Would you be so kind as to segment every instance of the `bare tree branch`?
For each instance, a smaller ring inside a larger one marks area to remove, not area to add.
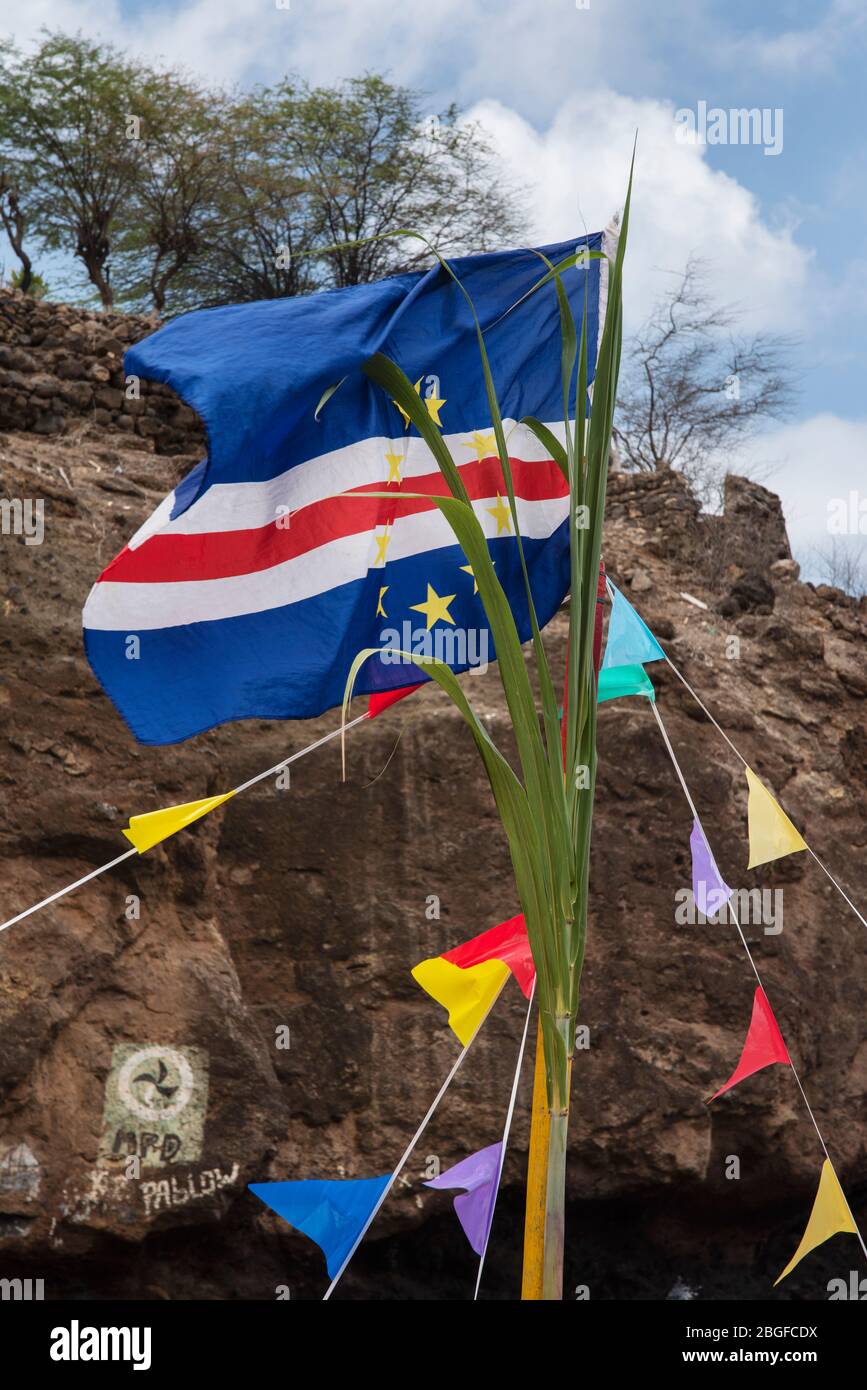
[[[746,337],[736,331],[741,315],[737,306],[718,303],[707,288],[707,267],[692,256],[670,292],[662,298],[636,336],[624,364],[615,435],[624,468],[645,471],[677,468],[689,477],[699,494],[708,500],[717,492],[732,449],[768,420],[787,416],[794,398],[789,357],[794,340],[761,333]]]

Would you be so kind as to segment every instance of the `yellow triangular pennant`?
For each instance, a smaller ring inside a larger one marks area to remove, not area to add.
[[[748,766],[746,770],[749,792],[748,803],[749,869],[807,848],[805,841],[774,798],[752,770]]]
[[[827,1158],[823,1164],[818,1190],[807,1226],[801,1241],[793,1257],[775,1282],[775,1286],[785,1278],[806,1254],[837,1233],[859,1234],[836,1174],[830,1162]]]
[[[412,970],[412,975],[422,988],[448,1011],[450,1026],[465,1047],[471,1040],[510,973],[508,966],[498,960],[485,961],[464,969],[440,957],[424,960]]]
[[[161,809],[130,817],[129,826],[123,832],[127,839],[142,853],[194,822],[225,802],[234,795],[234,791],[228,793]]]

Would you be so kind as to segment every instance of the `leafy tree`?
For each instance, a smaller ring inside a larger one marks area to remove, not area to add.
[[[421,95],[370,75],[324,89],[285,81],[241,96],[211,91],[172,70],[157,71],[126,57],[108,44],[47,32],[33,52],[23,54],[7,41],[0,46],[0,215],[27,281],[31,268],[24,232],[45,249],[69,252],[80,262],[105,308],[119,300],[163,313],[204,305],[308,293],[318,288],[359,284],[426,263],[429,253],[418,241],[382,235],[403,228],[424,232],[439,251],[483,250],[518,239],[521,229],[516,192],[507,186],[480,127],[461,121],[455,107],[426,120]]]
[[[134,137],[134,170],[129,199],[117,217],[118,229],[115,239],[115,289],[125,301],[163,314],[170,288],[186,270],[207,259],[210,240],[221,233],[219,213],[220,186],[225,177],[225,148],[222,120],[225,101],[218,95],[208,93],[174,72],[152,74],[140,94],[138,121]]]
[[[330,88],[311,88],[286,82],[258,91],[236,104],[226,125],[223,146],[223,178],[217,216],[220,233],[188,277],[188,290],[202,302],[216,303],[308,292],[315,287],[339,287],[364,283],[427,263],[430,255],[420,242],[382,236],[402,228],[424,232],[438,251],[484,250],[519,239],[522,228],[517,191],[508,187],[480,127],[461,122],[456,107],[426,121],[421,95],[369,75]]]
[[[0,219],[11,247],[20,263],[20,270],[12,274],[11,285],[25,293],[29,293],[34,279],[31,258],[25,248],[25,240],[28,219],[25,204],[26,195],[22,195],[20,171],[14,174],[0,172]]]
[[[218,177],[211,186],[211,199],[203,215],[207,231],[200,237],[197,253],[173,287],[173,304],[176,308],[283,297],[310,292],[320,284],[318,263],[310,255],[315,243],[315,230],[311,222],[305,183],[286,161],[267,101],[259,97],[222,102],[213,139],[218,155]]]
[[[148,73],[109,46],[57,33],[47,33],[34,51],[24,56],[7,43],[0,54],[0,145],[7,168],[25,168],[33,193],[31,208],[33,231],[40,244],[49,249],[69,249],[82,264],[104,307],[113,305],[110,264],[114,232],[136,178],[135,142],[130,137],[130,118],[135,116],[136,99],[148,83]]]
[[[268,96],[273,129],[293,160],[298,177],[305,181],[315,235],[332,244],[361,243],[333,253],[327,278],[337,286],[359,284],[419,265],[428,258],[420,243],[391,239],[366,241],[401,228],[424,232],[438,251],[485,250],[518,238],[522,225],[480,126],[461,122],[455,105],[439,116],[426,117],[421,96],[370,74],[332,88],[278,87]]]
[[[23,268],[12,272],[9,278],[9,288],[28,294],[31,298],[41,300],[47,295],[49,287],[47,283],[41,275],[31,270],[27,271]]]

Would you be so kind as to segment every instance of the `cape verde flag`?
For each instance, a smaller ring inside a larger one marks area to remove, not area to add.
[[[453,641],[429,647],[459,672],[478,662],[487,624],[468,563],[438,508],[400,493],[446,494],[446,487],[430,451],[388,395],[364,375],[360,367],[376,351],[390,356],[416,385],[461,472],[524,641],[531,632],[506,489],[494,439],[473,319],[461,292],[439,264],[431,271],[394,276],[373,285],[194,312],[170,323],[126,352],[126,374],[167,383],[203,418],[209,454],[164,501],[96,581],[82,613],[86,651],[97,678],[140,742],[173,743],[232,719],[313,717],[341,703],[351,660],[364,647],[413,648],[451,632]],[[512,461],[519,520],[540,624],[550,620],[569,586],[568,490],[560,470],[520,418],[535,415],[562,440],[561,330],[554,284],[527,295],[546,270],[537,255],[523,249],[459,258],[451,265],[472,297],[483,328]],[[589,373],[592,381],[607,285],[607,259],[591,258],[562,276],[579,327],[586,297]],[[386,690],[422,681],[419,667],[371,659],[359,675],[357,694]],[[613,255],[607,232],[541,248],[555,264],[583,246]],[[345,493],[380,491],[389,498],[358,499]],[[341,385],[316,416],[324,393]]]

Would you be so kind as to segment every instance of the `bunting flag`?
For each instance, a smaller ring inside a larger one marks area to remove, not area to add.
[[[234,790],[224,794],[164,808],[130,817],[129,826],[122,831],[125,837],[133,844],[140,854],[153,847],[223,804],[234,795]]]
[[[515,977],[525,997],[529,998],[535,978],[535,969],[523,914],[519,914],[487,930],[476,937],[442,954],[443,959],[463,969],[490,960],[498,960],[507,965]]]
[[[696,906],[701,913],[707,917],[715,916],[722,908],[732,895],[732,889],[724,882],[708,845],[699,821],[695,819],[690,838],[692,861],[692,880],[693,894]]]
[[[602,668],[599,673],[597,699],[599,703],[624,696],[643,695],[655,702],[655,690],[642,665],[635,664]]]
[[[288,1223],[319,1245],[325,1255],[328,1274],[332,1279],[338,1273],[377,1205],[392,1175],[386,1175],[373,1178],[348,1180],[306,1180],[249,1184],[250,1190],[267,1206]]]
[[[456,672],[496,657],[478,587],[447,520],[429,498],[449,494],[444,480],[417,428],[364,370],[374,355],[385,354],[404,370],[449,449],[485,535],[523,641],[532,633],[513,518],[493,429],[473,316],[458,285],[439,263],[428,270],[390,276],[372,285],[195,311],[172,320],[125,353],[126,374],[167,384],[202,418],[209,454],[167,497],[94,583],[83,613],[85,652],[101,685],[142,743],[177,742],[231,719],[312,717],[340,704],[350,663],[359,650],[369,647],[438,655]],[[524,248],[456,258],[449,264],[474,302],[485,337],[509,446],[518,521],[540,626],[556,613],[569,587],[569,488],[551,450],[522,420],[535,416],[563,443],[560,310],[553,281],[533,290],[546,273],[538,253]],[[615,246],[608,234],[597,233],[541,248],[548,259],[558,264],[587,247],[593,256],[563,272],[562,283],[577,324],[587,314],[588,382],[592,382],[604,306],[602,268]],[[420,681],[412,664],[371,659],[359,675],[358,695]]]
[[[603,669],[631,666],[664,659],[665,654],[657,640],[631,604],[609,579],[613,602],[603,663]]]
[[[780,1063],[791,1065],[791,1059],[768,1000],[761,987],[756,987],[751,1020],[747,1036],[738,1065],[729,1079],[709,1100],[713,1100],[753,1073],[771,1064]]]
[[[740,1081],[766,1066],[778,1063],[789,1065],[809,1115],[826,1155],[816,1199],[804,1236],[794,1256],[775,1282],[780,1283],[807,1253],[835,1233],[848,1232],[856,1234],[866,1257],[867,1251],[827,1154],[824,1140],[767,998],[760,985],[755,991],[750,1026],[738,1065],[731,1077],[710,1099],[715,1099]],[[709,890],[730,895],[731,891],[721,878],[699,822],[696,817],[690,841],[693,857],[693,893],[698,902],[705,893],[707,906],[710,901]],[[769,802],[772,827],[781,818],[797,838],[797,832],[752,772],[748,769],[751,794],[754,786],[761,795],[756,805],[765,813]],[[688,788],[658,709],[654,705],[654,715],[673,765],[694,816],[695,812]],[[754,973],[758,974],[750,947],[741,931],[741,942]]]
[[[808,848],[805,841],[782,809],[751,768],[745,767],[749,791],[748,801],[749,869]]]
[[[417,983],[435,1000],[448,1011],[448,1024],[464,1046],[469,1044],[497,997],[510,973],[507,964],[497,960],[488,960],[467,968],[461,968],[440,957],[423,960],[411,972]]]
[[[370,694],[368,708],[368,717],[374,718],[392,705],[413,694],[419,687],[417,684],[383,692],[374,692]]]
[[[822,1167],[819,1185],[809,1220],[800,1244],[792,1258],[774,1283],[774,1288],[790,1273],[805,1255],[837,1233],[859,1234],[835,1171],[827,1157]]]
[[[465,1189],[454,1201],[455,1211],[473,1251],[481,1257],[484,1253],[490,1232],[502,1164],[503,1142],[498,1142],[474,1153],[453,1166],[436,1178],[425,1182],[426,1186],[439,1190]]]
[[[450,1026],[465,1047],[471,1040],[500,991],[510,972],[515,976],[524,995],[529,998],[535,978],[535,970],[523,915],[519,914],[440,955],[420,962],[411,972],[417,983],[448,1012]]]

